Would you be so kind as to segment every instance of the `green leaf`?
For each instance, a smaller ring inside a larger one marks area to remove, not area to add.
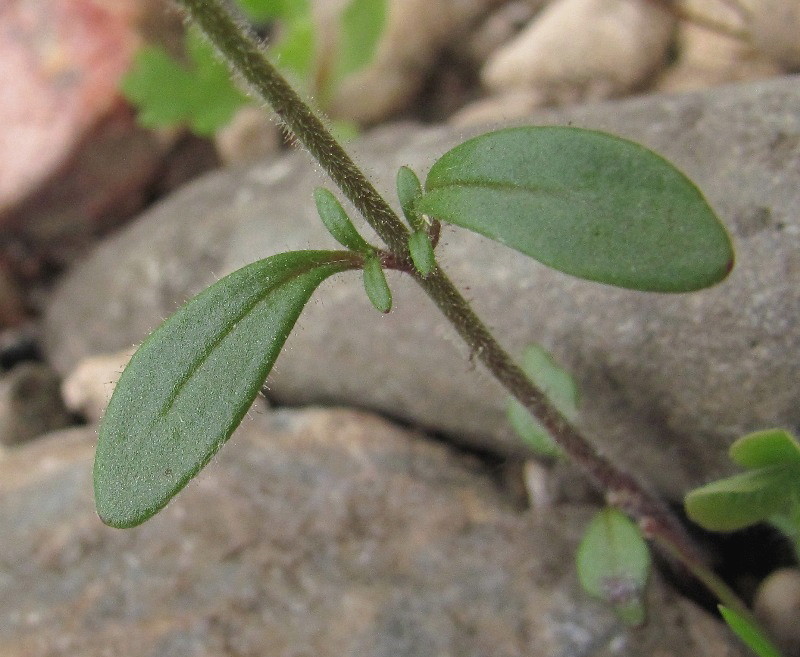
[[[98,513],[104,522],[115,527],[132,527],[155,515],[208,462],[234,431],[260,390],[300,312],[317,286],[328,276],[352,267],[352,260],[344,259],[342,252],[302,251],[280,254],[254,263],[228,275],[194,298],[163,323],[140,347],[121,376],[101,425],[94,467],[95,496]]]
[[[735,611],[719,604],[718,608],[724,620],[734,633],[752,650],[760,657],[781,657],[780,652],[756,625]]]
[[[363,68],[373,60],[386,20],[386,0],[351,0],[344,10],[341,17],[341,29],[336,67],[336,78],[340,79]]]
[[[713,482],[692,491],[685,497],[685,506],[687,514],[694,522],[707,529],[717,531],[733,531],[768,519],[772,516],[788,509],[793,498],[800,496],[800,466],[794,463],[783,465],[775,465],[747,471],[728,478]]]
[[[520,402],[513,398],[507,398],[506,415],[513,430],[535,453],[542,457],[555,459],[564,456],[563,451],[556,443],[548,431]]]
[[[159,127],[186,124],[198,135],[210,135],[228,122],[239,107],[249,102],[248,98],[233,85],[227,67],[217,58],[212,47],[196,29],[189,29],[186,38],[186,48],[191,67],[187,68],[173,60],[161,47],[149,46],[141,49],[134,58],[133,66],[121,82],[121,89],[126,97],[139,108],[138,121],[146,127]]]
[[[290,20],[294,20],[311,15],[311,4],[310,0],[282,0],[282,12],[281,17]]]
[[[578,277],[639,290],[673,292],[697,290],[723,280],[733,265],[733,253],[729,236],[695,185],[664,159],[640,145],[607,134],[570,127],[526,127],[501,130],[471,139],[445,154],[432,167],[426,180],[426,193],[415,206],[418,211],[484,235],[528,255],[553,268]]]
[[[363,278],[365,290],[370,301],[375,308],[383,313],[387,313],[391,310],[392,304],[392,295],[379,259],[375,256],[365,257],[363,273]]]
[[[314,70],[315,58],[315,35],[313,22],[310,15],[299,17],[286,25],[286,31],[279,41],[270,49],[270,53],[277,65],[284,71],[289,71],[308,84]]]
[[[774,527],[783,533],[791,542],[794,548],[796,561],[800,562],[800,497],[793,497],[790,502],[788,509],[778,513],[769,517],[768,522]]]
[[[282,0],[236,0],[236,3],[249,20],[255,23],[265,23],[276,18],[281,17],[283,9],[283,4]]]
[[[327,229],[338,242],[349,249],[364,253],[371,253],[375,250],[362,237],[355,228],[343,207],[333,193],[324,188],[319,187],[314,190],[314,198],[319,215]]]
[[[330,121],[329,130],[335,139],[341,143],[349,142],[358,137],[360,133],[360,129],[357,123],[353,121],[338,119]]]
[[[415,210],[414,205],[422,195],[422,186],[415,172],[407,166],[402,166],[398,171],[396,179],[397,194],[404,214],[410,226],[416,231],[421,231],[424,227],[424,223],[418,212]]]
[[[547,351],[538,345],[532,344],[527,347],[523,355],[521,366],[527,376],[549,399],[560,413],[571,421],[575,421],[578,415],[579,391],[573,377],[553,359]],[[507,416],[516,433],[532,448],[540,454],[549,457],[560,457],[563,453],[544,426],[532,416],[526,408],[514,398],[509,398],[507,408]]]
[[[748,468],[757,468],[765,466],[793,463],[800,465],[800,445],[790,432],[780,429],[770,429],[749,434],[738,439],[731,446],[729,452],[730,458],[739,465]]]
[[[649,574],[650,566],[650,555],[648,547],[636,525],[617,509],[608,508],[598,513],[590,523],[579,546],[576,559],[579,578],[584,589],[591,595],[611,604],[624,621],[633,625],[641,624],[644,619],[644,608],[641,600]]]
[[[423,277],[427,277],[433,270],[436,264],[434,250],[429,237],[424,231],[415,231],[409,237],[408,242],[409,252],[415,268]]]
[[[237,2],[249,19],[255,22],[260,23],[266,22],[272,19],[296,19],[310,14],[310,6],[308,0],[237,0]]]

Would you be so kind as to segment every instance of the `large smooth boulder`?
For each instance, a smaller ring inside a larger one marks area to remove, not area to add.
[[[688,487],[728,471],[727,445],[744,432],[774,426],[800,428],[797,376],[800,368],[800,203],[800,78],[791,77],[688,95],[648,97],[532,115],[528,124],[563,123],[606,130],[640,141],[668,157],[697,182],[732,233],[737,252],[737,265],[727,281],[709,290],[687,295],[645,294],[574,280],[480,237],[445,228],[440,251],[441,262],[506,346],[517,355],[528,342],[539,341],[576,375],[583,395],[581,426],[612,458],[620,460],[666,494],[679,499]],[[284,250],[335,246],[316,218],[310,191],[325,178],[304,152],[244,169],[218,171],[184,188],[105,244],[66,278],[49,303],[45,331],[48,356],[64,374],[86,356],[131,347],[193,293],[246,262]],[[374,311],[366,300],[359,276],[350,273],[323,285],[306,310],[268,382],[270,397],[293,403],[328,401],[370,408],[450,435],[463,443],[511,455],[523,452],[504,419],[505,393],[469,356],[450,326],[410,280],[389,273],[396,308],[386,317]],[[360,165],[392,197],[396,168],[407,163],[423,173],[435,157],[477,131],[398,125],[368,135],[351,146]]]
[[[592,508],[564,507],[539,518],[523,510],[498,489],[494,475],[480,463],[367,414],[336,410],[266,412],[259,406],[214,461],[162,513],[137,529],[117,530],[102,526],[94,511],[90,486],[94,429],[77,429],[19,447],[0,459],[0,526],[14,530],[0,532],[0,655],[18,657],[129,656],[190,657],[230,655],[344,657],[485,657],[591,655],[609,657],[670,654],[676,657],[734,657],[740,654],[720,624],[653,577],[647,594],[650,621],[642,628],[627,631],[608,608],[581,593],[571,558]]]

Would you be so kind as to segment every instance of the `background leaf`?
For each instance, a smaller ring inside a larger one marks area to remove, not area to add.
[[[788,507],[783,511],[769,517],[768,522],[784,534],[791,542],[794,548],[795,556],[798,563],[800,563],[800,490],[796,489],[793,496],[790,500]]]
[[[270,48],[269,54],[281,70],[290,72],[302,80],[307,87],[314,70],[315,60],[315,37],[314,26],[310,14],[299,17],[287,23],[285,31],[279,41]]]
[[[559,412],[571,421],[576,421],[578,413],[579,392],[573,377],[565,369],[561,367],[545,349],[538,345],[532,344],[527,347],[523,355],[521,366],[527,376],[550,400]],[[548,431],[539,421],[532,417],[529,411],[514,398],[509,398],[507,408],[507,416],[516,433],[531,447],[541,455],[551,457],[562,456],[562,451],[555,442]]]
[[[763,634],[759,628],[735,611],[719,604],[719,610],[724,620],[735,634],[752,650],[760,657],[781,657],[781,654],[768,638]]]
[[[236,0],[238,4],[249,19],[255,22],[266,22],[272,19],[286,19],[291,20],[303,16],[307,16],[310,12],[309,0]]]
[[[385,0],[351,0],[344,10],[341,17],[341,29],[336,67],[336,78],[340,79],[363,68],[372,61],[385,26],[387,9]]]
[[[768,519],[775,514],[787,510],[794,498],[800,498],[800,466],[793,464],[766,467],[747,471],[728,478],[713,482],[692,491],[685,497],[685,506],[687,514],[694,522],[707,529],[715,531],[733,531]]]
[[[729,452],[730,458],[740,466],[748,468],[755,468],[772,465],[779,465],[793,463],[800,465],[800,445],[790,432],[780,429],[770,429],[749,434],[738,439],[731,446]]]
[[[247,96],[236,88],[231,81],[229,72],[225,64],[217,58],[211,45],[193,28],[188,31],[186,39],[187,53],[190,63],[188,68],[175,61],[161,47],[149,46],[138,51],[131,69],[121,82],[121,88],[126,97],[139,107],[138,122],[147,127],[159,127],[186,124],[198,135],[210,135],[228,122],[238,108],[249,102]]]
[[[166,321],[142,344],[121,376],[100,427],[94,470],[95,494],[98,513],[105,523],[120,528],[139,524],[159,511],[213,456],[238,425],[261,388],[299,314],[315,288],[328,276],[352,267],[352,259],[343,260],[341,252],[303,251],[277,255],[254,263],[228,275],[187,303]]]
[[[473,138],[443,155],[430,169],[423,194],[416,209],[431,216],[477,232],[524,253],[555,269],[583,278],[634,289],[665,292],[692,291],[721,281],[733,266],[733,254],[729,236],[695,185],[664,159],[638,144],[603,133],[568,127],[527,127],[506,129]]]
[[[636,525],[617,509],[609,508],[599,512],[590,523],[579,546],[576,559],[579,578],[584,589],[591,595],[611,604],[628,624],[638,624],[644,621],[644,610],[641,598],[649,575],[650,565],[650,555],[648,547]]]

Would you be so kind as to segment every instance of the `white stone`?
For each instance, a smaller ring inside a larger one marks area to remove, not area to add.
[[[771,60],[760,52],[746,39],[735,37],[736,32],[747,34],[743,9],[722,0],[686,0],[681,4],[683,12],[708,22],[705,26],[698,21],[684,20],[679,24],[676,41],[677,61],[666,70],[655,86],[658,91],[679,92],[694,90],[734,82],[741,82],[774,76],[780,73],[779,67]],[[715,30],[714,25],[722,26]]]
[[[759,587],[754,602],[754,612],[759,620],[765,625],[786,655],[790,656],[800,654],[800,626],[797,621],[800,616],[800,571],[796,568],[784,568],[776,571],[766,578]]]
[[[127,349],[116,353],[90,356],[78,363],[62,384],[61,393],[66,407],[71,411],[82,416],[91,421],[98,421],[104,413],[120,375],[133,353],[133,349]]]
[[[585,98],[592,99],[614,96],[640,85],[663,64],[675,28],[675,18],[656,3],[633,0],[559,0],[549,6],[515,39],[491,58],[482,70],[482,80],[489,89],[534,88],[549,96],[552,103],[565,103]]]
[[[389,0],[387,25],[374,59],[366,68],[345,79],[336,91],[329,108],[332,115],[365,123],[375,122],[407,106],[417,92],[442,51],[465,37],[474,20],[496,4],[499,0]]]

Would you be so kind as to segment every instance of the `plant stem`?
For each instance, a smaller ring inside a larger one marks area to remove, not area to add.
[[[473,353],[506,389],[549,429],[558,444],[605,490],[608,502],[622,509],[637,521],[644,534],[679,561],[714,593],[722,603],[749,618],[750,613],[734,592],[707,567],[700,551],[691,540],[676,517],[629,474],[623,471],[603,456],[560,414],[503,349],[443,272],[438,267],[426,278],[416,274],[409,261],[407,242],[409,234],[403,223],[314,114],[265,57],[255,40],[236,24],[218,0],[179,0],[239,75],[245,79],[272,108],[315,158],[383,240],[399,262],[408,262],[407,269],[452,324]]]
[[[391,250],[399,255],[407,255],[408,230],[336,140],[332,136],[323,123],[267,59],[254,37],[246,32],[244,26],[236,23],[219,0],[179,0],[218,50],[226,59],[233,71],[244,79],[260,97],[267,101],[278,116],[324,169],[345,195],[368,221]]]

